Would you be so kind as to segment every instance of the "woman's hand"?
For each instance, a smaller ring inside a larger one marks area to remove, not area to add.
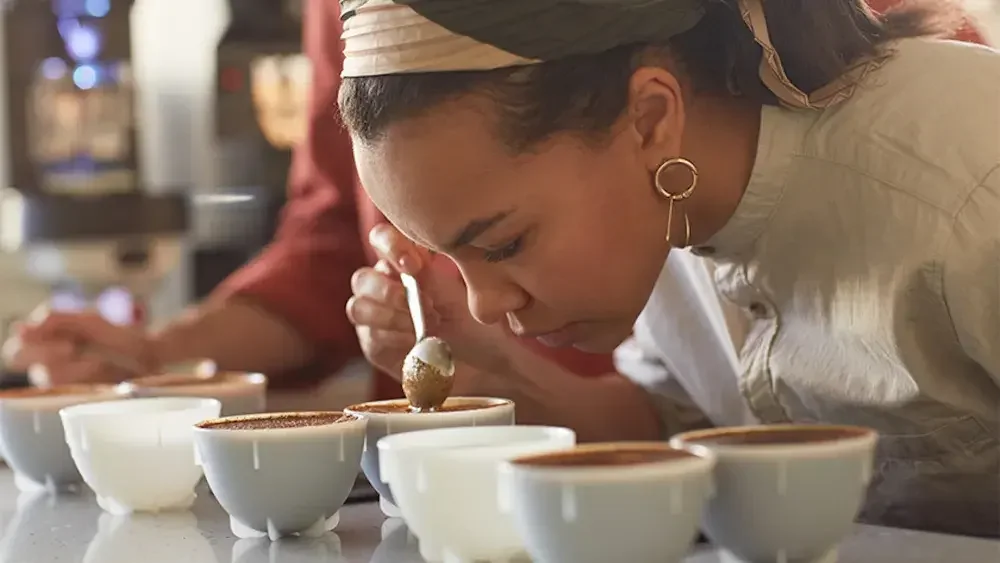
[[[370,233],[370,242],[379,258],[374,268],[360,268],[352,277],[353,296],[347,304],[347,315],[355,326],[364,354],[371,363],[395,377],[400,377],[403,360],[415,343],[415,335],[404,288],[399,279],[400,272],[414,275],[420,284],[428,333],[448,342],[456,359],[458,372],[474,370],[498,373],[507,365],[506,351],[511,339],[501,326],[485,326],[478,323],[469,312],[465,287],[451,262],[444,256],[432,255],[406,238],[389,223],[376,226]]]

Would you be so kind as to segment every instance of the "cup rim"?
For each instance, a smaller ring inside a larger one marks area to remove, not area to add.
[[[661,478],[667,476],[678,476],[709,471],[715,466],[716,460],[715,452],[700,446],[678,447],[665,442],[651,441],[618,441],[580,444],[573,447],[517,457],[506,462],[502,470],[509,473],[518,473],[539,479],[577,483],[619,481],[627,482],[645,478]],[[628,465],[530,465],[531,460],[558,455],[616,451],[633,450],[682,452],[689,455],[675,458],[656,460]]]
[[[260,438],[264,436],[286,438],[290,434],[299,437],[318,434],[341,434],[351,429],[366,425],[366,420],[358,415],[337,410],[339,411],[296,411],[257,413],[210,418],[194,424],[194,431],[199,434],[205,434],[222,435],[233,438],[243,437],[252,438]],[[318,416],[327,417],[350,417],[350,420],[306,426],[279,428],[239,428],[213,427],[214,424],[285,417],[305,418]]]
[[[697,430],[677,434],[671,438],[670,443],[679,447],[701,447],[712,450],[719,459],[735,457],[773,460],[777,455],[795,458],[824,457],[835,455],[860,448],[874,447],[878,439],[878,432],[871,428],[851,425],[789,423],[723,427]],[[811,432],[843,432],[850,435],[814,442],[806,441],[793,443],[771,444],[711,444],[698,441],[700,440],[733,434],[802,431]]]
[[[493,426],[466,426],[433,428],[403,432],[387,435],[378,440],[376,447],[380,452],[385,451],[399,452],[404,451],[412,452],[417,451],[446,455],[455,454],[463,455],[483,450],[501,449],[516,444],[502,444],[492,445],[488,443],[476,444],[471,446],[451,445],[442,445],[438,443],[417,442],[426,437],[446,437],[450,435],[472,435],[495,433],[525,434],[538,437],[533,442],[540,442],[561,438],[572,438],[575,442],[576,432],[566,427],[539,425],[495,425]]]
[[[151,389],[162,390],[175,390],[182,392],[202,391],[222,388],[241,387],[249,387],[254,388],[268,384],[268,376],[258,372],[221,371],[208,374],[190,373],[177,373],[171,372],[147,375],[127,380],[117,386],[124,392],[134,392]],[[183,378],[184,383],[176,384],[158,384],[158,382],[166,381]]]
[[[404,412],[375,412],[361,409],[364,407],[395,404],[408,401],[404,398],[368,401],[351,405],[342,410],[346,413],[363,417],[380,418],[404,416],[409,417],[413,416],[445,418],[467,416],[471,413],[475,413],[515,405],[514,401],[505,398],[476,396],[451,396],[445,401],[489,401],[480,408],[453,411],[417,413],[408,411]]]
[[[74,406],[120,400],[130,398],[118,390],[117,386],[111,385],[100,385],[101,389],[94,389],[90,392],[72,393],[63,393],[51,395],[40,394],[36,395],[26,395],[19,397],[0,397],[0,410],[9,412],[58,414],[62,409]]]
[[[391,434],[381,438],[376,445],[381,480],[391,488],[398,474],[392,467],[407,467],[407,472],[422,471],[422,467],[447,468],[453,473],[458,464],[471,462],[480,467],[485,462],[496,472],[500,464],[511,458],[533,451],[550,451],[563,448],[576,442],[576,432],[566,427],[534,425],[486,425],[435,428]],[[522,439],[513,441],[500,441],[498,433]]]
[[[78,385],[63,385],[46,388],[31,387],[21,389],[0,391],[0,406],[20,410],[53,410],[57,411],[62,408],[78,404],[108,401],[126,398],[116,385],[108,384]],[[55,393],[46,393],[46,391],[59,391]]]
[[[84,418],[115,417],[159,417],[195,411],[221,409],[221,403],[218,399],[202,397],[163,397],[131,398],[123,396],[116,399],[79,404],[65,407],[59,410],[59,414],[63,420],[70,420]],[[163,410],[132,410],[127,407],[143,403],[153,405],[160,403],[166,405],[178,405],[174,408],[167,408]],[[109,407],[120,402],[123,406],[122,410]]]
[[[113,384],[69,384],[46,387],[28,387],[0,390],[0,401],[77,396],[89,396],[108,393],[117,391],[117,385]]]

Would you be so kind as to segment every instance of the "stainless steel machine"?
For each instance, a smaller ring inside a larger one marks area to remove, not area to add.
[[[7,186],[0,193],[0,314],[6,339],[6,328],[47,300],[56,308],[100,307],[112,321],[124,323],[144,322],[144,301],[180,258],[181,241],[189,227],[187,190],[180,189],[154,196],[144,188],[138,160],[134,86],[132,80],[130,22],[131,0],[8,0],[3,15],[6,78]],[[22,381],[23,377],[7,373],[2,381]]]
[[[273,236],[280,209],[284,203],[293,147],[303,139],[306,127],[305,108],[311,77],[311,65],[302,52],[302,0],[229,0],[231,19],[217,46],[216,117],[215,143],[216,159],[214,187],[208,192],[201,192],[194,198],[194,297],[202,298],[227,276],[259,252]]]

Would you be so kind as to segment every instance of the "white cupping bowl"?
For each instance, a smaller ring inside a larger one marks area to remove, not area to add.
[[[675,563],[682,560],[693,542],[703,510],[713,491],[714,456],[706,450],[688,451],[671,448],[662,442],[587,444],[565,452],[517,459],[503,466],[500,473],[500,496],[503,508],[508,509],[534,563],[606,563],[619,561],[623,563]]]
[[[392,518],[402,517],[388,486],[380,476],[379,467],[379,454],[376,445],[385,436],[408,432],[442,428],[511,425],[515,424],[515,404],[508,399],[481,397],[448,397],[441,411],[416,413],[410,411],[407,399],[399,399],[369,402],[345,408],[346,413],[367,419],[366,442],[361,464],[365,476],[380,496],[380,507],[385,515]],[[475,404],[477,408],[467,408]]]
[[[429,562],[505,561],[523,555],[524,549],[510,516],[501,511],[498,493],[498,472],[502,462],[519,456],[568,448],[575,444],[575,434],[567,428],[532,426],[491,426],[426,430],[388,436],[378,442],[381,477],[389,486],[407,525],[418,539],[422,557]]]
[[[71,455],[86,483],[93,489],[102,508],[114,514],[125,514],[136,511],[153,511],[188,508],[194,500],[194,488],[202,476],[202,469],[196,462],[193,438],[195,423],[219,416],[221,405],[218,400],[206,398],[150,398],[93,403],[65,408],[60,411]]]
[[[79,404],[112,400],[119,397],[113,386],[79,385],[44,389],[34,388],[0,391],[0,449],[4,452],[8,464],[14,472],[16,486],[22,491],[45,490],[52,493],[76,489],[83,481],[73,461],[65,439],[65,433],[59,413],[60,409]]]
[[[338,412],[295,412],[239,416],[207,421],[195,427],[195,441],[199,459],[214,495],[229,515],[232,533],[242,539],[268,536],[273,541],[288,535],[319,536],[333,529],[339,521],[339,511],[349,495],[358,475],[365,436],[366,420]],[[281,427],[282,422],[293,423],[288,427]]]

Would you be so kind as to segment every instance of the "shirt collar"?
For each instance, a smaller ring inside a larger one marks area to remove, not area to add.
[[[801,153],[806,135],[818,116],[819,112],[789,110],[765,105],[762,109],[757,152],[749,183],[734,213],[724,226],[705,243],[693,249],[696,254],[719,256],[735,256],[743,253],[752,246],[766,228],[784,192],[795,158]]]

